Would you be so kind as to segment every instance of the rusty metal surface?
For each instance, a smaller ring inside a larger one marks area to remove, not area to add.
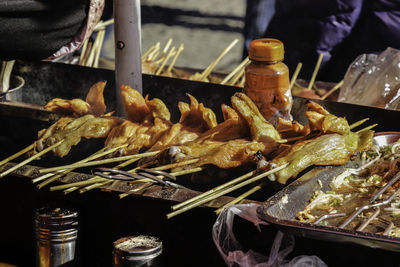
[[[157,199],[177,202],[181,202],[198,195],[202,192],[185,189],[177,189],[169,187],[165,187],[155,184],[147,188],[146,189],[131,193],[132,196],[153,198]],[[43,175],[38,171],[42,168],[40,167],[30,165],[26,165],[21,168],[11,173],[9,176],[23,177],[33,179]],[[60,178],[54,183],[50,184],[50,186],[58,184],[65,184],[87,180],[93,177],[93,175],[84,173],[72,172]],[[119,182],[112,185],[99,187],[100,190],[112,191],[119,193],[126,193],[140,186],[142,184],[133,184],[125,182]],[[235,198],[228,196],[222,196],[203,205],[210,208],[218,208],[233,200]],[[0,171],[4,171],[16,165],[13,163],[9,163],[0,168]],[[260,202],[252,200],[243,200],[243,203],[260,203]]]

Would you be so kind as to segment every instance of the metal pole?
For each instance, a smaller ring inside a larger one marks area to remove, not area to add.
[[[142,93],[142,81],[141,58],[141,25],[140,0],[114,0],[114,15],[115,23],[114,27],[115,39],[115,75],[117,114],[121,116],[125,116],[122,102],[120,90],[121,85],[128,85]]]

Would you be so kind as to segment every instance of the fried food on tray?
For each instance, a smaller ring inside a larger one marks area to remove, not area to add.
[[[61,140],[65,140],[62,144],[53,149],[54,154],[60,157],[67,155],[72,147],[80,142],[82,138],[90,139],[91,138],[103,138],[107,137],[111,130],[118,125],[122,123],[122,119],[115,117],[104,115],[106,108],[103,93],[106,83],[104,82],[98,82],[91,87],[86,97],[86,102],[80,99],[66,100],[55,98],[44,107],[48,110],[55,112],[59,112],[70,115],[62,117],[47,129],[40,130],[38,134],[38,139],[35,143],[33,153],[38,152],[49,146]]]
[[[205,140],[222,141],[227,141],[237,139],[246,138],[250,136],[250,129],[246,121],[242,117],[238,115],[236,111],[227,105],[224,104],[220,106],[223,114],[224,121],[211,129],[202,134],[196,141],[200,142]]]
[[[91,110],[91,114],[95,115],[96,116],[100,116],[104,114],[106,110],[106,106],[104,102],[104,96],[103,94],[106,83],[106,82],[102,81],[104,82],[98,82],[91,87],[86,97],[86,101],[89,105]]]
[[[309,102],[307,105],[308,109],[305,113],[305,116],[308,118],[311,130],[318,130],[324,133],[334,133],[345,134],[351,131],[348,123],[345,118],[338,117],[330,113],[321,106],[314,102]]]
[[[49,146],[61,140],[65,141],[53,150],[54,154],[60,157],[63,157],[69,153],[71,147],[79,143],[82,138],[90,139],[91,138],[106,138],[112,128],[121,123],[122,119],[115,117],[96,117],[90,114],[78,118],[68,117],[63,117],[46,130],[39,131],[39,138],[35,143],[35,152],[40,151]]]
[[[170,113],[168,109],[161,100],[156,98],[149,100],[147,95],[145,98],[137,91],[128,86],[122,86],[121,89],[123,101],[128,120],[124,121],[121,125],[114,128],[109,135],[105,143],[105,147],[110,148],[119,146],[127,143],[127,147],[120,149],[117,153],[121,155],[138,153],[141,148],[148,149],[162,136],[169,130],[172,124],[170,121]]]
[[[121,94],[127,119],[133,122],[137,122],[140,123],[144,121],[145,117],[149,115],[150,114],[150,110],[146,103],[145,99],[143,97],[137,90],[133,90],[130,86],[122,85],[121,88]]]
[[[233,108],[237,111],[240,116],[246,120],[250,128],[252,140],[263,142],[273,142],[281,141],[281,138],[278,132],[273,125],[268,122],[261,114],[257,107],[251,99],[243,93],[235,93],[231,100]]]
[[[150,150],[153,151],[163,149],[173,145],[180,145],[191,141],[196,139],[202,134],[208,130],[213,128],[217,126],[216,116],[213,111],[197,101],[193,96],[187,94],[190,100],[190,104],[183,102],[179,102],[178,105],[181,115],[179,122],[172,125],[172,127],[152,146]]]
[[[251,141],[243,139],[236,139],[223,142],[221,141],[213,141],[207,140],[200,142],[192,142],[186,145],[179,146],[180,152],[181,154],[186,155],[185,159],[192,158],[198,158],[199,161],[189,166],[192,168],[209,164],[217,166],[220,168],[232,168],[241,166],[255,159],[255,154],[261,152],[266,155],[276,148],[265,143],[255,141]]]
[[[181,145],[177,145],[171,146],[160,153],[157,157],[160,163],[170,162],[174,162],[196,158],[200,160],[190,167],[212,164],[222,168],[236,167],[249,161],[253,158],[255,153],[260,152],[266,155],[275,150],[279,144],[276,142],[281,140],[279,134],[270,123],[265,120],[259,112],[257,108],[249,98],[243,94],[239,93],[234,95],[231,99],[234,109],[224,105],[221,106],[224,115],[225,121],[207,131],[194,140]]]
[[[288,120],[283,118],[278,118],[278,124],[276,129],[283,138],[287,138],[301,136],[306,136],[311,133],[310,124],[308,124],[304,126],[299,123],[295,121]]]
[[[52,112],[63,114],[71,114],[77,117],[82,116],[88,114],[92,114],[96,116],[100,116],[104,114],[106,110],[106,107],[104,103],[104,98],[103,93],[106,83],[107,82],[98,82],[92,86],[87,94],[86,101],[79,99],[66,100],[58,98],[52,100],[44,106],[45,109]]]
[[[343,135],[336,133],[322,135],[312,139],[300,141],[295,144],[272,160],[272,163],[279,166],[286,163],[290,163],[287,167],[279,171],[275,174],[277,182],[285,184],[290,177],[295,177],[303,170],[313,165],[341,165],[346,163],[349,159],[351,155],[357,152],[367,150],[372,147],[374,131],[366,131],[359,134],[350,132]]]

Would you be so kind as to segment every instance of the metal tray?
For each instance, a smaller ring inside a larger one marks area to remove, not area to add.
[[[329,185],[333,178],[342,173],[346,167],[351,167],[353,163],[349,161],[348,165],[336,167],[321,167],[315,168],[308,172],[292,183],[284,188],[266,201],[259,207],[257,211],[259,218],[277,227],[283,231],[294,235],[327,241],[353,243],[374,248],[378,248],[391,251],[400,252],[400,238],[379,234],[343,229],[336,227],[301,222],[296,219],[296,213],[304,209],[315,190],[319,189],[323,191],[329,190]],[[392,143],[400,137],[400,132],[387,132],[375,134],[374,142],[381,146]]]

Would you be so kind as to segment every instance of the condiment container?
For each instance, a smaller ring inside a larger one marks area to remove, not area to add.
[[[277,117],[282,117],[288,119],[292,119],[290,112],[292,104],[292,97],[289,88],[289,71],[287,66],[283,63],[284,57],[284,47],[282,42],[276,39],[264,38],[266,39],[258,39],[251,41],[249,49],[249,55],[250,63],[245,70],[245,85],[243,91],[246,95],[250,97],[257,106],[264,117],[271,122],[276,122]]]
[[[75,266],[75,254],[76,242],[78,235],[78,212],[59,208],[52,209],[48,208],[41,208],[36,211],[35,218],[35,226],[37,250],[37,266],[43,267],[64,266]]]
[[[113,259],[113,267],[136,267],[140,266],[147,267],[163,266],[162,253],[163,248],[162,243],[158,238],[151,236],[142,235],[134,236],[125,237],[121,238],[114,242]]]

